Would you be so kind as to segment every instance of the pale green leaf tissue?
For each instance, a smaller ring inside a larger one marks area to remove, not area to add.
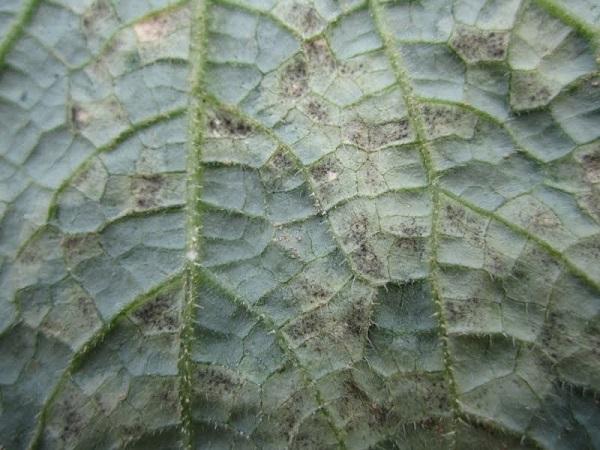
[[[579,450],[600,448],[600,0],[1,0],[0,5],[0,449],[194,449]]]

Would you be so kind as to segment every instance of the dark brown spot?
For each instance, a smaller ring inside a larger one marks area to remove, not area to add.
[[[325,158],[310,168],[310,173],[313,179],[318,183],[323,183],[329,181],[329,174],[336,171],[336,164],[334,159],[330,158]]]
[[[217,111],[209,115],[208,122],[208,128],[211,137],[234,137],[238,138],[247,137],[252,131],[252,126],[243,120],[223,111]]]
[[[353,252],[353,260],[359,271],[368,275],[379,277],[382,277],[383,264],[369,243],[363,242],[358,249]]]
[[[174,307],[173,309],[173,298],[168,294],[161,294],[141,307],[133,313],[133,317],[145,325],[159,331],[175,331],[178,327],[178,313]]]
[[[463,58],[469,62],[484,61],[496,61],[503,60],[506,56],[508,45],[509,35],[507,32],[493,31],[484,31],[472,28],[459,27],[451,39],[450,44]]]
[[[131,179],[131,191],[135,201],[136,206],[139,208],[147,208],[155,206],[158,204],[158,194],[164,184],[165,180],[163,176],[156,174],[151,175],[142,175],[136,176]]]
[[[410,127],[407,119],[389,122],[372,126],[369,130],[369,147],[373,149],[399,141],[405,141],[410,135]]]
[[[83,14],[83,26],[87,32],[95,32],[100,31],[102,27],[110,17],[112,13],[112,8],[110,5],[108,0],[97,0],[92,5],[88,11]]]
[[[334,69],[336,65],[335,59],[334,58],[325,39],[321,38],[310,41],[304,46],[304,52],[308,60],[309,65],[316,70],[321,70],[330,71]]]
[[[265,188],[271,192],[278,192],[287,190],[290,187],[297,187],[297,185],[299,170],[293,159],[284,151],[280,149],[271,158],[260,171],[261,177],[264,184]]]
[[[358,215],[353,217],[350,224],[349,237],[353,242],[358,243],[365,243],[367,238],[368,224],[368,220],[366,216],[362,215]]]
[[[516,71],[512,73],[511,82],[511,88],[510,95],[511,105],[514,110],[525,110],[538,108],[546,105],[552,100],[553,95],[546,81],[539,75],[535,72],[526,72]]]
[[[321,104],[311,99],[307,106],[307,112],[310,118],[318,122],[324,122],[328,116],[326,111]]]
[[[222,395],[230,393],[240,386],[240,382],[225,372],[211,367],[203,367],[198,370],[195,375],[196,381],[195,379],[194,387],[202,396],[209,396],[212,398],[217,398]]]
[[[370,309],[368,304],[361,301],[353,303],[350,309],[344,318],[346,326],[351,335],[357,337],[366,336],[366,335],[371,324],[370,315]]]
[[[296,59],[286,66],[283,72],[280,83],[284,95],[294,97],[301,97],[308,91],[308,78],[306,62],[302,59]]]
[[[581,162],[585,173],[585,177],[587,181],[593,184],[600,183],[600,147],[593,152],[583,155]]]
[[[302,340],[320,331],[324,325],[323,321],[318,311],[315,311],[307,314],[286,328],[286,332],[293,340]]]
[[[314,9],[309,7],[308,8],[303,5],[295,4],[292,9],[292,13],[296,15],[300,15],[300,23],[305,33],[311,33],[317,30],[320,21],[318,15]]]

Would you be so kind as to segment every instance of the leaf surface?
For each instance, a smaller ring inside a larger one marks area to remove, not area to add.
[[[15,0],[0,8],[0,221],[0,444],[8,449],[171,448],[224,449],[600,449],[600,187],[600,76],[597,69],[600,5],[596,0],[538,0],[315,1]]]

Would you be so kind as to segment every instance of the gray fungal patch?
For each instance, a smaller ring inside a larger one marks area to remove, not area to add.
[[[506,58],[509,40],[509,33],[504,31],[485,31],[474,28],[462,26],[458,26],[455,30],[450,40],[450,45],[466,62],[470,63],[494,61],[501,61]]]
[[[369,124],[362,120],[358,119],[348,123],[344,129],[344,138],[347,142],[367,151],[374,151],[386,145],[407,143],[413,140],[413,133],[407,118],[378,124]]]
[[[252,126],[245,121],[224,111],[213,111],[208,113],[207,121],[209,136],[214,137],[226,137],[243,138],[252,133]]]
[[[296,97],[302,97],[308,90],[308,68],[305,60],[301,58],[297,58],[289,63],[283,70],[280,80],[280,85],[282,92],[285,96]]]
[[[317,68],[322,71],[334,70],[336,66],[336,62],[328,45],[326,40],[322,38],[319,38],[306,43],[304,47],[304,52],[308,61],[308,65],[312,68]]]
[[[157,206],[159,203],[158,198],[161,190],[165,182],[164,177],[158,174],[154,174],[150,175],[142,175],[131,178],[131,190],[134,200],[135,206],[142,209]]]
[[[510,102],[511,108],[515,111],[523,111],[546,107],[559,91],[540,75],[535,72],[528,72],[516,71],[512,73],[510,92]]]

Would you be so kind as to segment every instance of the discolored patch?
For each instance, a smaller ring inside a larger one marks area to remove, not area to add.
[[[366,300],[360,299],[359,301],[352,303],[349,309],[344,315],[342,320],[345,324],[349,333],[355,337],[366,337],[370,326],[372,325],[371,316],[371,304],[370,300]]]
[[[261,168],[260,172],[262,181],[267,189],[271,192],[280,192],[297,187],[303,183],[299,170],[295,162],[282,148],[276,151],[266,164]]]
[[[540,108],[548,105],[559,91],[548,81],[544,79],[541,75],[536,72],[532,72],[514,71],[511,76],[510,93],[510,102],[511,108],[515,111],[525,111]]]
[[[578,158],[583,169],[585,178],[588,182],[592,184],[596,184],[600,183],[600,142],[592,145],[579,155]]]
[[[179,325],[179,313],[174,304],[174,292],[165,292],[158,295],[156,298],[149,301],[140,308],[135,311],[132,315],[134,320],[150,330],[160,332],[166,331],[173,332],[177,330]]]
[[[295,29],[305,37],[313,36],[321,32],[327,24],[319,15],[315,9],[304,2],[288,2],[284,1],[279,3],[275,10],[275,14],[284,19],[287,24]]]
[[[337,164],[337,159],[328,157],[325,158],[314,165],[310,169],[310,173],[313,179],[318,183],[326,183],[330,181],[334,181],[337,177],[337,174],[340,169]]]
[[[73,105],[71,108],[71,120],[74,126],[77,130],[84,128],[90,124],[92,117],[90,113],[81,106],[77,105]]]
[[[509,39],[509,33],[504,31],[485,31],[470,27],[462,26],[458,26],[454,32],[450,39],[450,45],[466,62],[470,63],[496,61],[501,61],[506,58]]]
[[[448,105],[434,104],[424,104],[421,108],[421,112],[425,125],[425,132],[428,138],[434,139],[453,135],[468,139],[472,138],[474,134],[476,125],[478,120],[476,115],[464,109]]]
[[[171,19],[168,12],[164,14],[160,14],[137,23],[132,27],[140,43],[157,42],[163,39],[175,30],[175,25]]]
[[[304,52],[307,58],[309,66],[312,68],[317,68],[321,70],[333,70],[336,66],[336,62],[327,42],[324,38],[319,38],[310,41],[304,45]]]
[[[247,122],[224,111],[212,111],[207,114],[208,135],[211,137],[226,137],[243,138],[252,133],[252,126]]]
[[[285,333],[294,341],[299,342],[314,336],[327,327],[327,322],[322,318],[319,310],[311,312],[303,316],[297,321],[291,324],[285,328]]]
[[[301,97],[308,91],[308,71],[306,61],[301,58],[297,58],[291,62],[283,69],[280,80],[280,85],[283,95],[293,97]]]
[[[69,267],[74,267],[80,263],[91,258],[102,254],[98,235],[94,233],[89,234],[67,235],[62,239],[61,246],[62,246],[66,261]]]
[[[88,10],[84,13],[82,22],[85,30],[88,32],[97,32],[101,30],[109,20],[116,19],[111,5],[109,0],[96,0]]]
[[[315,100],[310,100],[306,107],[306,109],[308,114],[311,119],[318,123],[322,123],[326,121],[328,117],[327,111],[322,104]]]
[[[156,206],[159,204],[158,197],[161,190],[165,182],[164,176],[157,174],[151,175],[142,175],[136,176],[131,179],[131,192],[133,196],[136,207],[143,209]]]
[[[383,268],[384,270],[384,265],[371,244],[367,242],[362,242],[352,254],[352,259],[357,268],[360,272],[372,277],[379,278],[384,277]]]

